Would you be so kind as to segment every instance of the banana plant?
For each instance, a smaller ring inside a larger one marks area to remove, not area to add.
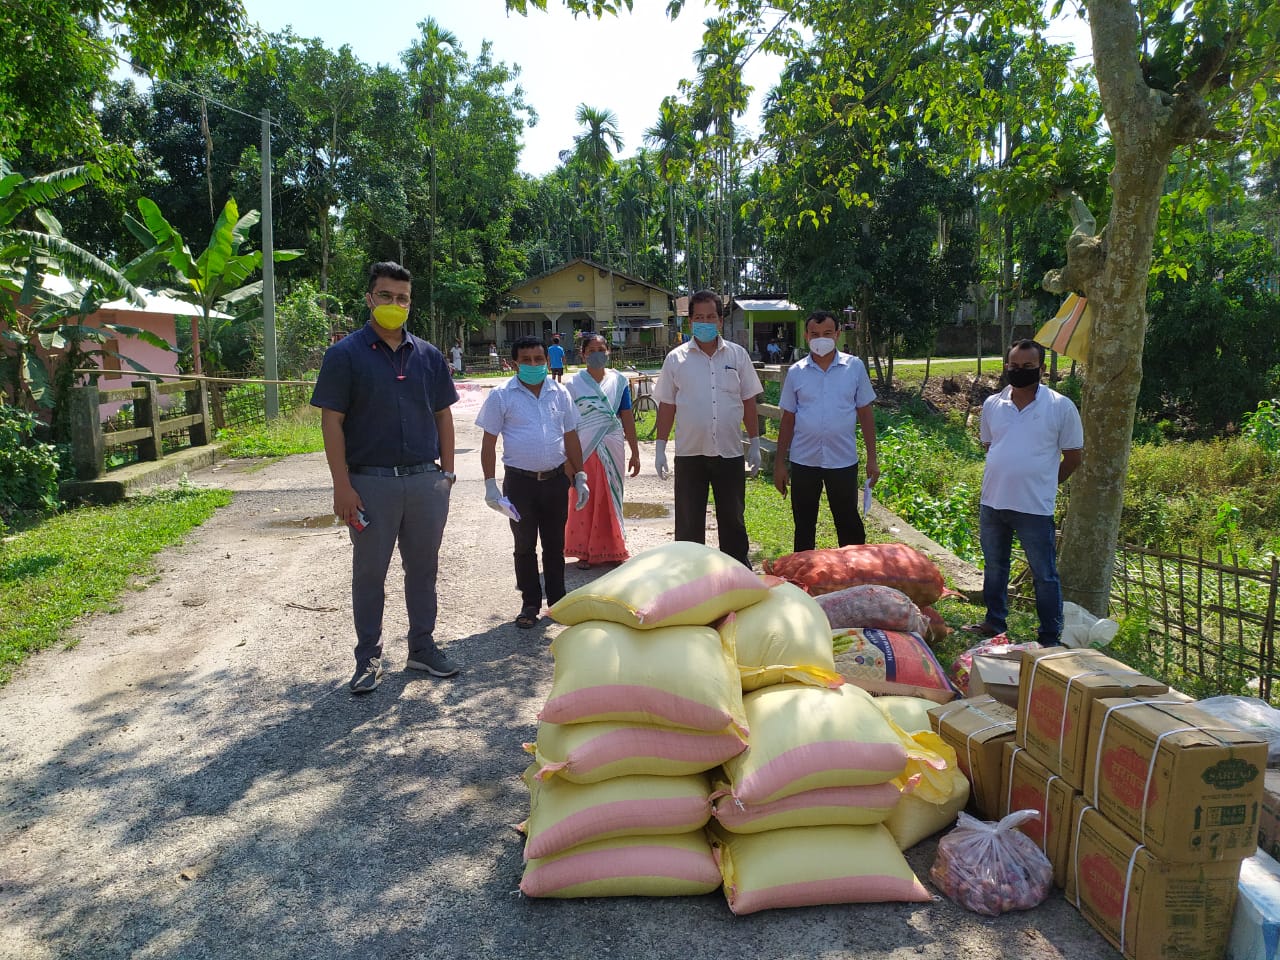
[[[198,256],[194,256],[181,235],[164,217],[156,203],[146,197],[137,201],[142,220],[126,217],[126,223],[132,233],[145,244],[152,244],[146,255],[162,257],[176,276],[180,287],[172,293],[199,306],[201,315],[192,317],[192,372],[202,374],[200,328],[202,323],[207,329],[210,317],[216,311],[229,310],[261,293],[261,283],[246,283],[249,277],[261,269],[263,256],[260,250],[239,251],[249,240],[248,233],[260,220],[260,212],[252,209],[241,217],[234,199],[228,199],[212,231],[206,247]],[[301,250],[276,250],[273,255],[274,262],[293,260],[302,254]]]
[[[95,168],[87,166],[70,167],[32,178],[13,171],[0,157],[0,343],[0,382],[11,402],[47,408],[54,406],[48,371],[36,348],[38,344],[48,347],[61,341],[58,326],[45,308],[51,296],[41,283],[46,274],[58,274],[97,288],[111,299],[121,296],[136,304],[143,303],[134,281],[88,251],[65,238],[59,220],[43,205],[83,187],[97,177]]]

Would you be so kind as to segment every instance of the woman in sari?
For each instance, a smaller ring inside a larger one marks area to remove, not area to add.
[[[622,562],[629,558],[623,528],[624,438],[630,449],[630,459],[625,468],[627,475],[634,477],[640,473],[639,453],[628,380],[623,374],[608,368],[609,352],[607,342],[599,333],[585,333],[579,350],[587,367],[565,382],[575,400],[580,416],[578,431],[589,486],[593,494],[583,511],[571,510],[566,526],[565,555],[578,557],[578,569],[588,569],[594,564]]]

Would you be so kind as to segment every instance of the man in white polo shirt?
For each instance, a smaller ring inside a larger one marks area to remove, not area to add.
[[[806,317],[805,336],[810,353],[788,369],[780,396],[781,419],[774,465],[774,485],[785,498],[790,480],[794,529],[793,547],[796,552],[814,549],[820,496],[824,485],[840,546],[866,543],[865,532],[857,504],[859,492],[858,457],[855,428],[860,426],[866,450],[866,475],[872,486],[879,479],[874,418],[871,404],[877,398],[861,359],[836,350],[837,321],[833,314],[819,310]]]
[[[1035,341],[1024,339],[1011,346],[1006,361],[1007,388],[984,401],[979,438],[987,451],[980,505],[980,537],[984,560],[984,622],[964,628],[987,638],[1006,631],[1007,597],[1012,541],[1015,533],[1024,550],[1033,578],[1041,644],[1059,644],[1063,619],[1062,591],[1057,571],[1054,515],[1057,487],[1077,469],[1082,459],[1083,431],[1079,413],[1071,400],[1040,383],[1046,349]]]
[[[670,476],[666,448],[674,421],[679,421],[675,459],[675,539],[705,543],[708,490],[714,493],[720,550],[750,567],[749,542],[744,520],[746,467],[754,478],[761,467],[755,399],[763,390],[747,350],[722,338],[721,302],[715,293],[705,290],[692,294],[689,306],[693,338],[672,350],[665,359],[653,396],[658,402],[655,469],[661,480]],[[748,454],[743,456],[740,427],[745,427],[749,442]]]

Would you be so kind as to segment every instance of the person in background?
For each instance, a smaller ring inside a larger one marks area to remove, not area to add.
[[[714,494],[720,550],[750,567],[748,537],[744,520],[746,467],[754,478],[760,469],[760,457],[756,398],[763,390],[747,350],[722,338],[721,300],[710,290],[693,293],[689,305],[693,339],[668,352],[652,395],[657,402],[655,469],[660,479],[670,476],[666,450],[673,424],[678,421],[675,463],[675,539],[705,543],[708,491]],[[749,443],[747,455],[743,457],[740,427],[745,428]]]
[[[373,316],[367,325],[326,350],[310,404],[321,409],[325,456],[333,480],[333,512],[348,524],[352,547],[352,608],[356,637],[355,672],[348,686],[354,694],[371,693],[383,675],[383,625],[385,580],[393,550],[398,544],[403,568],[408,630],[408,668],[444,678],[457,674],[459,668],[435,645],[438,557],[454,482],[455,436],[451,408],[458,398],[443,354],[403,329],[411,301],[412,279],[409,271],[395,262],[381,262],[371,267],[365,301]]]
[[[451,349],[451,355],[453,368],[456,375],[461,376],[463,373],[463,350],[461,340],[456,340]]]
[[[490,343],[489,348],[489,355],[490,367],[495,370],[500,369],[501,364],[497,350],[496,343]]]
[[[623,520],[623,474],[634,477],[640,473],[639,451],[627,376],[608,367],[611,352],[605,339],[600,333],[583,333],[579,352],[586,366],[566,384],[575,401],[580,417],[578,431],[589,487],[597,494],[590,500],[588,509],[569,513],[565,539],[565,554],[578,558],[577,568],[587,569],[594,564],[623,562],[628,559]],[[630,451],[630,460],[625,460],[624,440]]]
[[[550,346],[547,351],[547,356],[552,377],[557,382],[562,382],[565,360],[565,351],[561,345],[559,335],[554,335]]]
[[[519,519],[509,518],[515,543],[514,568],[522,605],[515,622],[520,628],[532,628],[539,620],[544,590],[538,573],[537,542],[542,543],[542,568],[547,604],[553,604],[565,595],[564,550],[569,487],[575,488],[575,509],[582,510],[591,498],[586,474],[582,469],[582,453],[577,431],[580,416],[569,390],[547,377],[547,353],[540,339],[524,336],[513,343],[511,354],[519,372],[503,386],[489,391],[475,422],[482,430],[481,463],[486,485],[485,504],[504,514],[504,498],[513,507]],[[496,476],[496,442],[502,436],[504,476],[500,489]]]
[[[837,321],[832,313],[820,311],[808,315],[804,333],[810,352],[787,370],[779,405],[782,410],[774,466],[774,486],[785,497],[790,482],[794,533],[793,548],[796,552],[814,549],[820,496],[824,486],[840,546],[866,543],[865,531],[858,510],[859,485],[856,431],[860,427],[866,451],[866,476],[873,486],[878,479],[875,427],[872,405],[876,395],[861,359],[836,351]]]
[[[987,452],[980,501],[980,539],[984,562],[983,598],[986,608],[986,619],[963,629],[988,638],[1005,632],[1012,542],[1015,534],[1023,548],[1033,579],[1041,645],[1058,645],[1063,625],[1063,599],[1056,563],[1056,532],[1054,517],[1057,489],[1081,464],[1084,438],[1080,416],[1074,402],[1040,383],[1046,348],[1027,338],[1012,345],[1005,360],[1008,386],[983,402],[979,438]]]

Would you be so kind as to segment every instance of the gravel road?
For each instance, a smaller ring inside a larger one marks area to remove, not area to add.
[[[510,534],[502,518],[485,507],[479,466],[478,393],[468,391],[458,409],[459,474],[442,554],[438,638],[464,672],[444,682],[403,672],[405,619],[397,565],[389,582],[386,656],[390,669],[375,694],[355,699],[345,689],[351,667],[348,534],[330,523],[330,487],[322,455],[296,456],[268,465],[227,460],[189,478],[193,483],[234,489],[235,500],[178,547],[159,555],[156,574],[122,597],[118,609],[77,625],[78,645],[33,656],[0,695],[0,958],[516,958],[786,958],[921,957],[939,960],[1107,960],[1118,956],[1057,893],[1038,909],[989,921],[946,902],[807,908],[734,918],[720,893],[700,898],[532,900],[518,894],[522,845],[512,826],[526,815],[527,793],[518,779],[552,673],[547,643],[559,626],[519,631]],[[627,486],[627,501],[668,505],[672,488],[652,475],[652,447],[642,450],[645,472]],[[672,521],[663,517],[630,523],[633,553],[669,539]],[[908,857],[925,883],[935,844],[926,841]],[[593,576],[569,567],[570,589]]]

